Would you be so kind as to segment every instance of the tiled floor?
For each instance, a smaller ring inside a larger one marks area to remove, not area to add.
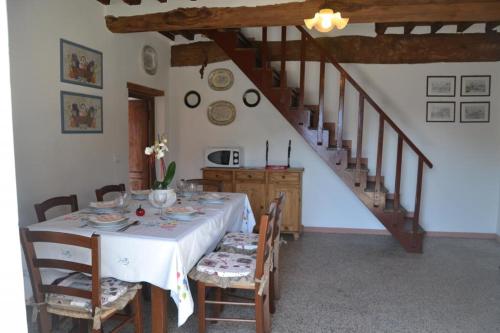
[[[282,297],[277,306],[277,313],[273,316],[272,333],[297,332],[460,332],[500,332],[500,244],[492,240],[477,240],[426,238],[423,255],[407,254],[390,236],[341,235],[325,234],[306,234],[298,241],[289,240],[282,248],[281,266],[282,288]],[[208,325],[208,332],[235,333],[254,332],[253,326],[248,324],[217,323]],[[175,327],[177,317],[175,306],[171,302],[169,315],[170,323],[169,332],[197,332],[196,313],[180,328]],[[150,332],[149,303],[145,303],[146,332]],[[242,309],[228,309],[223,312],[228,316],[242,314]]]

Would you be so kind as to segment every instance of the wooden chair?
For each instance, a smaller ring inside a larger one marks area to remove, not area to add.
[[[46,211],[52,208],[59,206],[67,206],[67,205],[71,206],[71,212],[78,211],[78,203],[76,195],[72,194],[73,195],[55,197],[48,199],[41,203],[34,205],[38,220],[38,222],[42,222],[47,220],[46,215]]]
[[[232,253],[214,252],[214,256],[209,255],[201,259],[198,264],[190,273],[190,277],[197,281],[198,309],[198,323],[199,333],[205,333],[207,321],[251,322],[256,322],[256,333],[266,333],[270,332],[269,292],[269,284],[272,253],[273,228],[276,220],[276,210],[275,205],[273,202],[269,213],[262,216],[260,222],[260,228],[259,241],[256,259],[250,256],[240,255],[242,259],[247,260],[242,262],[248,262],[249,259],[255,260],[255,271],[251,274],[245,277],[226,278],[219,278],[217,274],[210,274],[202,272],[197,267],[206,263],[209,267],[215,256],[224,257]],[[219,317],[223,305],[252,306],[255,308],[255,319],[229,318],[223,318]],[[222,300],[222,287],[234,289],[253,290],[254,296],[251,302],[228,302]],[[206,294],[207,288],[212,288],[216,289],[215,300],[206,300]],[[206,304],[210,304],[215,305],[215,312],[213,317],[206,317]]]
[[[117,185],[107,185],[95,190],[97,201],[104,201],[104,195],[108,193],[117,192],[125,192],[126,188],[124,184],[119,184]]]
[[[280,195],[277,198],[273,200],[276,208],[276,220],[273,231],[273,238],[272,242],[273,250],[273,269],[271,273],[270,288],[270,312],[274,314],[276,310],[275,305],[275,300],[280,299],[279,270],[280,231],[281,231],[283,206],[285,201],[285,193],[280,191]],[[258,234],[228,233],[221,242],[218,247],[220,251],[226,252],[246,254],[251,255],[256,253],[257,249],[254,249],[251,245],[255,244],[258,240],[259,236]],[[230,245],[224,244],[226,238],[235,238],[244,239],[244,242],[248,242],[247,246],[243,245]]]
[[[129,284],[130,286],[124,294],[111,304],[101,304],[101,293],[99,236],[94,234],[90,237],[56,232],[40,231],[30,231],[26,228],[21,228],[20,233],[21,241],[29,271],[36,307],[39,312],[39,333],[51,333],[49,313],[78,319],[81,332],[86,332],[88,328],[88,320],[93,321],[92,333],[102,333],[101,323],[111,318],[121,320],[113,332],[120,330],[128,323],[133,323],[135,333],[143,333],[141,295],[140,285],[134,284]],[[90,265],[65,260],[49,259],[38,259],[35,250],[34,243],[49,243],[69,245],[85,248],[90,250],[92,261]],[[39,268],[65,269],[80,274],[84,273],[91,274],[91,290],[86,290],[69,286],[62,286],[54,283],[50,284],[43,284]],[[51,301],[52,297],[56,297],[61,295],[68,297],[77,297],[90,300],[91,308],[75,308],[74,302],[70,305],[59,302]],[[131,305],[131,315],[117,313],[127,305]],[[115,279],[111,279],[117,282],[124,283]]]
[[[223,191],[223,182],[221,181],[216,180],[200,179],[187,179],[189,180],[185,180],[186,184],[195,184],[199,186],[202,186],[202,190],[204,191],[221,192]]]

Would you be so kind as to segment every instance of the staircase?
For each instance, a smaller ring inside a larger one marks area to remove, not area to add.
[[[432,164],[416,146],[361,87],[311,35],[302,26],[295,26],[301,33],[300,70],[300,81],[297,88],[287,86],[286,71],[286,44],[287,27],[281,27],[281,55],[279,71],[270,67],[266,27],[262,27],[262,42],[257,43],[250,40],[237,30],[221,31],[210,30],[204,33],[216,42],[300,134],[317,153],[371,211],[385,227],[400,243],[407,252],[422,253],[424,231],[419,223],[419,218],[424,164],[432,169]],[[408,146],[418,157],[418,165],[415,202],[412,213],[400,205],[402,158],[404,144]],[[376,165],[375,176],[369,176],[368,163],[367,159],[362,157],[363,125],[365,103],[369,103],[379,116]],[[305,56],[308,42],[317,48],[320,54],[319,103],[315,105],[304,105],[305,75]],[[324,89],[326,64],[333,65],[340,73],[340,91],[337,123],[324,122]],[[344,100],[346,81],[359,93],[356,150],[356,156],[351,156],[352,140],[343,140]],[[389,193],[385,186],[382,174],[382,159],[384,148],[384,130],[386,123],[398,136],[394,193]]]

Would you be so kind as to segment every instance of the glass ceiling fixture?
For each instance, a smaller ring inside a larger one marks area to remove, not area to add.
[[[347,24],[348,24],[349,18],[342,18],[340,12],[333,12],[335,11],[327,6],[326,0],[325,3],[314,16],[313,18],[304,20],[306,27],[310,30],[314,28],[320,32],[328,32],[336,28],[340,30],[344,29]]]

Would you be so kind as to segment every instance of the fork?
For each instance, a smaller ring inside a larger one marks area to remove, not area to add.
[[[132,226],[137,225],[139,224],[139,220],[137,220],[132,223],[124,227],[117,230],[117,232],[121,232],[125,231]]]

